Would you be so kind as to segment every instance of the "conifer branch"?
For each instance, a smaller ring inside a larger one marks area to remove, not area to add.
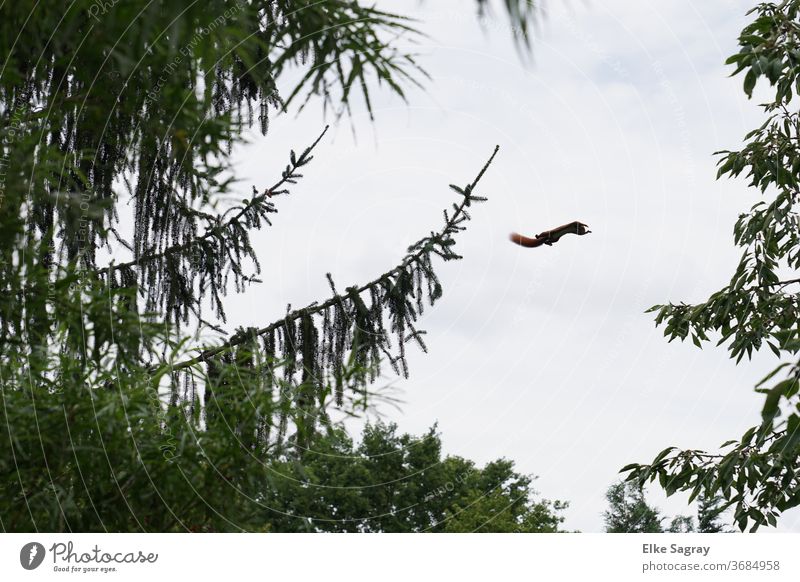
[[[303,368],[319,382],[322,368],[328,368],[336,372],[341,370],[346,353],[353,349],[366,363],[377,364],[378,350],[389,356],[394,369],[406,375],[404,343],[413,339],[425,348],[420,336],[425,333],[414,328],[413,322],[422,310],[422,282],[428,283],[428,298],[430,305],[441,296],[441,287],[430,265],[431,255],[435,254],[446,261],[462,258],[451,249],[455,242],[452,236],[466,228],[462,225],[471,218],[465,209],[472,204],[487,200],[472,193],[496,156],[500,146],[496,146],[490,157],[472,182],[463,188],[451,185],[452,189],[464,197],[458,205],[454,203],[452,216],[445,210],[445,223],[441,230],[434,232],[409,247],[408,253],[395,268],[361,286],[348,288],[345,294],[337,294],[332,284],[334,295],[322,303],[313,303],[303,308],[289,312],[284,318],[262,328],[250,328],[237,333],[222,345],[204,350],[197,356],[169,366],[173,373],[204,362],[209,362],[243,344],[253,344],[258,337],[265,337],[268,355],[273,355],[276,348],[274,333],[283,334],[278,343],[290,360],[302,352]],[[320,347],[312,316],[324,315],[323,339]],[[398,355],[392,358],[389,352],[389,330],[399,337]],[[383,325],[383,310],[387,306],[391,312],[391,328],[387,331]],[[373,299],[371,308],[366,306],[360,296],[367,291]],[[290,365],[286,373],[293,372],[294,366]]]
[[[288,193],[288,190],[280,190],[281,187],[288,183],[295,183],[295,178],[300,177],[295,171],[309,162],[314,158],[310,154],[328,131],[330,126],[326,126],[322,132],[312,144],[303,151],[298,158],[292,150],[290,157],[290,163],[283,172],[280,180],[260,194],[254,193],[253,197],[242,206],[230,210],[238,209],[237,213],[226,221],[216,226],[207,226],[205,233],[183,244],[171,246],[160,252],[149,253],[124,263],[116,264],[111,264],[94,272],[98,275],[103,275],[113,270],[138,267],[146,263],[184,252],[199,244],[223,233],[229,230],[234,224],[238,224],[247,214],[260,206],[267,199],[277,195]],[[215,217],[205,215],[206,220],[212,221]],[[223,220],[227,212],[216,220]]]

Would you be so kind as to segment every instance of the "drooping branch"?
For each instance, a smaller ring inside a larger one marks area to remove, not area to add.
[[[455,234],[465,229],[463,224],[470,219],[467,209],[471,204],[486,201],[483,197],[475,196],[474,190],[499,150],[498,146],[472,182],[463,188],[450,185],[464,199],[453,205],[452,214],[444,211],[445,223],[441,230],[432,233],[409,247],[408,253],[396,267],[365,284],[348,288],[345,294],[336,293],[323,303],[315,303],[290,312],[283,319],[261,328],[251,328],[235,335],[222,345],[204,350],[197,356],[168,367],[174,372],[211,360],[243,344],[262,338],[267,357],[275,357],[278,352],[293,361],[302,360],[302,368],[311,375],[314,382],[321,382],[324,371],[341,372],[346,357],[352,352],[355,361],[371,371],[362,379],[366,382],[374,373],[382,356],[387,356],[395,371],[407,376],[404,343],[413,339],[424,349],[423,331],[416,329],[414,323],[423,310],[423,295],[426,287],[428,303],[432,305],[441,295],[442,289],[431,265],[434,254],[445,261],[462,258],[452,250]],[[316,318],[322,317],[322,333],[316,333]],[[395,336],[399,344],[393,351],[390,336]],[[363,298],[365,293],[372,303],[368,306]],[[384,319],[390,323],[387,330]]]
[[[286,185],[295,183],[302,175],[298,171],[313,159],[312,153],[328,130],[327,126],[313,143],[298,155],[292,150],[289,162],[278,181],[260,193],[254,186],[252,197],[240,206],[234,206],[218,217],[192,209],[190,223],[199,218],[207,222],[204,234],[188,237],[186,242],[168,247],[163,250],[146,253],[125,263],[110,265],[94,272],[118,285],[124,279],[138,281],[139,290],[145,297],[145,311],[163,310],[173,322],[188,321],[190,314],[201,319],[200,307],[202,298],[209,291],[216,314],[224,321],[225,315],[220,295],[225,295],[228,274],[233,271],[237,292],[255,278],[245,275],[243,265],[245,258],[253,262],[256,276],[260,271],[260,266],[250,242],[249,230],[260,228],[263,222],[271,225],[268,215],[278,211],[270,199],[287,193]]]
[[[259,194],[254,187],[254,194],[243,206],[233,207],[218,217],[203,216],[210,223],[206,228],[206,232],[184,244],[171,246],[161,252],[148,253],[130,261],[117,264],[113,263],[94,272],[98,275],[103,275],[116,269],[124,269],[130,267],[140,267],[146,263],[163,259],[171,255],[184,253],[199,245],[231,229],[234,224],[239,224],[254,212],[270,198],[279,195],[288,194],[288,190],[280,188],[288,183],[292,184],[296,183],[296,178],[303,177],[295,172],[313,159],[311,153],[328,131],[330,126],[326,126],[316,140],[301,153],[299,157],[292,151],[290,155],[290,163],[282,173],[282,178]],[[238,212],[226,220],[227,214],[232,211]]]

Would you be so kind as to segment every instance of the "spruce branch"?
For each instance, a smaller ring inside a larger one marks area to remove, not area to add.
[[[259,337],[266,338],[264,342],[268,357],[281,348],[288,360],[301,359],[304,372],[316,383],[321,381],[322,369],[326,368],[335,373],[341,370],[346,356],[352,349],[373,374],[381,353],[388,356],[394,369],[407,375],[404,344],[413,339],[424,348],[420,337],[423,332],[412,325],[423,308],[423,284],[427,283],[428,301],[431,305],[443,293],[432,269],[431,258],[435,255],[446,261],[462,258],[451,249],[455,243],[454,235],[466,229],[464,223],[470,220],[465,207],[487,200],[472,193],[496,156],[500,146],[496,146],[493,152],[473,181],[463,188],[451,185],[464,199],[453,205],[452,216],[445,211],[445,224],[438,232],[434,232],[410,246],[407,254],[396,267],[365,284],[348,288],[345,294],[337,293],[330,277],[329,281],[334,294],[328,300],[288,312],[285,317],[262,328],[251,328],[235,335],[221,345],[203,350],[198,356],[167,366],[171,372],[176,372],[214,359],[246,343],[253,344]],[[322,339],[320,343],[312,319],[316,316],[324,316]],[[390,355],[390,333],[398,337],[397,356]],[[383,322],[385,308],[389,309],[390,330],[385,329]],[[361,296],[368,293],[373,304],[368,307]],[[277,333],[282,335],[276,343],[274,335]],[[295,368],[289,365],[288,373]],[[301,333],[299,328],[310,331]]]
[[[95,271],[95,275],[103,275],[116,269],[123,269],[131,267],[139,267],[146,263],[161,259],[190,250],[191,248],[231,230],[236,225],[241,224],[242,220],[254,214],[265,203],[267,199],[277,195],[288,194],[288,190],[280,188],[288,183],[294,184],[301,175],[295,172],[313,159],[311,153],[328,131],[327,124],[322,132],[310,146],[308,146],[298,158],[293,150],[290,154],[290,162],[282,173],[282,178],[259,194],[255,188],[253,196],[241,206],[231,208],[220,216],[216,217],[202,213],[198,213],[210,223],[207,227],[205,233],[183,244],[171,246],[160,252],[148,253],[125,263],[111,264]],[[229,212],[239,210],[233,216],[226,220],[224,219]]]
[[[122,280],[133,283],[144,298],[144,310],[150,312],[165,312],[170,321],[187,323],[192,316],[197,320],[202,319],[202,300],[209,295],[215,315],[225,323],[225,312],[221,296],[227,295],[228,277],[233,276],[236,291],[241,293],[249,283],[256,282],[261,269],[257,256],[250,242],[250,230],[261,228],[263,223],[271,224],[269,215],[278,211],[270,198],[288,193],[287,185],[294,184],[303,176],[299,170],[313,159],[312,153],[328,130],[327,125],[314,142],[298,155],[292,149],[289,161],[277,182],[260,193],[254,186],[251,198],[219,215],[213,215],[183,206],[178,212],[183,216],[184,226],[178,230],[183,241],[156,252],[137,253],[138,257],[131,261],[107,267],[93,272],[97,276],[104,277],[111,286],[119,286]],[[195,235],[195,223],[204,220],[207,226],[203,235]],[[246,274],[243,265],[245,260],[253,261],[254,275]]]

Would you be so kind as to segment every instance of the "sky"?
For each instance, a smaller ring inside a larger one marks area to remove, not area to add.
[[[413,49],[432,78],[409,92],[407,103],[385,91],[374,92],[374,123],[361,103],[326,135],[292,196],[281,199],[273,227],[253,236],[265,282],[226,303],[230,325],[265,325],[284,314],[288,302],[297,307],[329,295],[325,272],[331,272],[339,288],[370,280],[397,264],[407,246],[439,226],[443,210],[455,200],[447,185],[469,183],[497,144],[501,150],[478,189],[490,202],[474,209],[472,222],[457,244],[462,261],[438,265],[445,296],[422,317],[429,354],[412,349],[409,380],[383,378],[403,401],[400,409],[378,408],[384,420],[396,421],[402,431],[419,434],[437,422],[446,451],[483,463],[501,457],[513,459],[521,472],[539,475],[535,486],[544,498],[569,500],[565,528],[601,532],[606,491],[624,464],[649,461],[666,446],[714,449],[758,422],[762,399],[752,388],[777,362],[767,353],[736,366],[723,347],[668,343],[645,310],[656,303],[701,301],[728,281],[740,256],[731,236],[734,220],[760,198],[740,180],[716,180],[714,151],[739,148],[743,134],[761,123],[758,94],[749,102],[723,62],[733,53],[751,1],[715,0],[547,2],[537,25],[530,59],[516,51],[506,17],[499,9],[480,23],[466,0],[378,0],[377,7],[414,16],[428,36],[411,47],[409,38],[396,41],[400,49]],[[274,118],[266,138],[252,131],[249,144],[236,152],[236,173],[246,186],[272,184],[285,164],[288,148],[300,150],[313,141],[327,122],[320,106]],[[584,237],[569,236],[553,247],[524,249],[507,241],[510,230],[532,235],[573,220],[587,222],[593,233]],[[647,497],[669,515],[691,513],[682,497],[667,499],[653,486]],[[800,512],[785,513],[778,531],[800,531]]]

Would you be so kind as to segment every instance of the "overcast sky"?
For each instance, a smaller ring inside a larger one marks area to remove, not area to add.
[[[469,183],[497,143],[502,149],[480,186],[489,203],[475,209],[471,226],[458,242],[463,261],[439,266],[446,294],[422,319],[430,354],[411,353],[411,379],[398,382],[403,410],[382,410],[405,431],[419,434],[438,421],[446,452],[485,462],[502,456],[515,460],[520,471],[540,475],[536,488],[547,498],[569,500],[566,528],[601,531],[605,492],[623,464],[649,460],[667,445],[711,449],[757,422],[762,399],[752,387],[776,362],[767,354],[736,367],[723,347],[668,344],[644,309],[661,302],[701,300],[727,282],[740,255],[731,242],[734,218],[758,199],[741,181],[716,181],[714,150],[738,148],[742,136],[759,123],[758,98],[748,102],[723,60],[733,53],[751,1],[715,0],[549,2],[538,28],[531,63],[519,58],[502,12],[480,26],[467,0],[378,0],[378,7],[416,16],[430,37],[415,47],[432,78],[424,91],[409,91],[409,105],[386,93],[375,93],[375,123],[357,106],[351,123],[343,122],[321,143],[303,181],[280,204],[274,227],[255,236],[265,283],[228,302],[231,325],[262,325],[281,316],[288,302],[297,307],[330,294],[324,275],[329,270],[340,288],[369,280],[396,264],[408,245],[439,225],[442,212],[454,199],[447,185]],[[274,118],[268,139],[253,133],[251,145],[238,152],[238,175],[248,186],[271,184],[283,166],[288,148],[303,149],[325,125],[320,108],[312,107],[299,116]],[[566,238],[551,248],[523,249],[506,240],[513,229],[531,235],[576,219],[590,224],[592,235]],[[665,500],[654,487],[649,498],[669,514],[688,511],[682,501]],[[789,513],[779,529],[800,532],[800,515]]]

